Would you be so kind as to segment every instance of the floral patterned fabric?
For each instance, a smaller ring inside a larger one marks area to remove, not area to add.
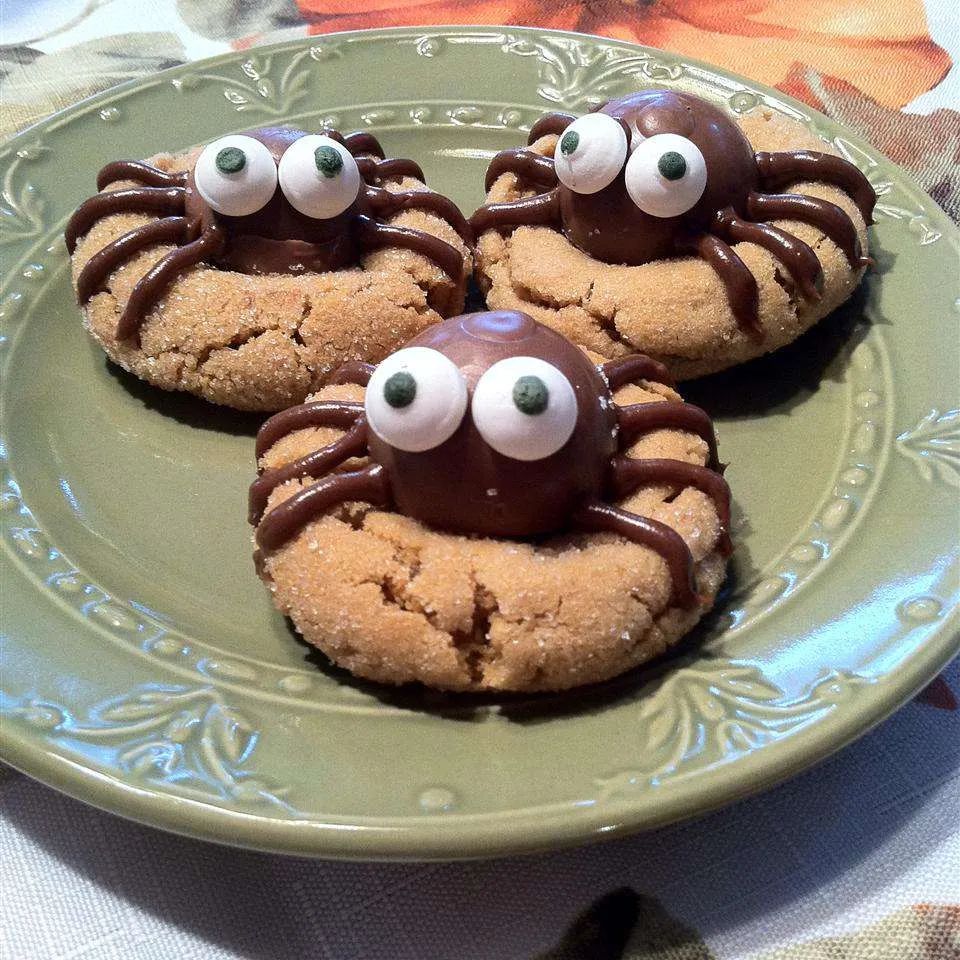
[[[450,23],[527,25],[597,34],[672,50],[739,72],[802,99],[848,126],[912,173],[955,220],[960,219],[960,84],[947,47],[958,41],[957,14],[948,0],[838,0],[448,0],[156,0],[8,0],[0,65],[4,94],[0,114],[0,133],[10,133],[74,101],[119,82],[198,57],[284,38],[366,28]],[[145,24],[157,24],[157,32],[146,32]]]
[[[960,960],[960,711],[960,671],[956,662],[911,705],[856,746],[796,782],[695,823],[582,851],[480,865],[396,866],[317,864],[222,849],[163,835],[90,810],[11,773],[0,771],[0,956],[14,960],[38,957],[130,958],[349,957],[582,960]],[[912,173],[955,220],[960,219],[960,135],[957,11],[947,0],[507,0],[6,0],[0,50],[0,135],[7,135],[98,90],[189,60],[290,37],[386,26],[505,23],[582,31],[679,51],[773,85],[844,123]]]

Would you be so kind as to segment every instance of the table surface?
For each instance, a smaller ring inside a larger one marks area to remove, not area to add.
[[[955,662],[922,695],[860,741],[789,784],[691,823],[592,847],[520,859],[425,865],[329,863],[232,850],[168,835],[103,814],[0,767],[0,958],[126,958],[372,958],[716,960],[960,960],[960,663]],[[511,23],[595,33],[680,51],[777,86],[848,125],[913,174],[956,221],[960,217],[960,68],[951,67],[960,52],[957,12],[947,0],[668,0],[565,2],[538,0],[259,0],[5,0],[0,28],[0,137],[94,92],[181,62],[263,42],[336,30],[435,23]]]

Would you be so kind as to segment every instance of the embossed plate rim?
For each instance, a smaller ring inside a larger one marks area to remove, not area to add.
[[[737,759],[739,776],[734,788],[722,765],[700,772],[673,785],[669,806],[645,811],[642,819],[637,817],[638,803],[629,798],[584,808],[532,809],[500,813],[391,818],[377,818],[376,823],[360,822],[367,818],[283,819],[256,815],[141,787],[78,764],[66,755],[39,749],[30,737],[19,737],[0,723],[0,755],[10,766],[76,799],[131,820],[193,838],[268,852],[351,860],[436,860],[471,859],[541,852],[652,829],[708,813],[768,789],[820,763],[879,725],[937,675],[960,651],[960,612],[955,607],[941,625],[954,633],[953,644],[926,646],[923,657],[915,657],[894,688],[878,679],[865,685],[888,690],[886,698],[876,698],[866,723],[863,713],[848,712],[844,722],[812,725],[818,736],[791,737],[777,742],[774,759],[757,749]],[[511,834],[503,833],[506,820],[516,830]],[[185,814],[189,810],[198,819],[191,821]],[[726,787],[710,795],[712,786]]]
[[[165,792],[158,786],[141,786],[80,764],[61,746],[59,752],[36,732],[7,719],[0,727],[0,745],[12,765],[78,798],[132,818],[189,835],[263,849],[331,857],[428,858],[493,855],[553,847],[660,825],[712,809],[776,783],[832,753],[882,720],[925,683],[958,651],[960,612],[955,606],[944,612],[925,645],[900,670],[873,678],[846,675],[859,688],[856,709],[835,710],[829,699],[817,700],[832,717],[812,711],[801,735],[787,737],[741,755],[731,763],[695,768],[672,777],[668,794],[646,791],[621,793],[613,779],[596,782],[600,796],[591,806],[543,805],[486,813],[449,813],[399,817],[282,818],[250,813]],[[281,42],[182,65],[144,80],[133,80],[89,98],[23,131],[1,149],[6,156],[47,127],[56,127],[133,92],[223,64],[237,64],[245,57],[259,57],[346,40],[411,41],[445,36],[563,38],[676,62],[679,56],[602,37],[508,26],[428,27],[343,33]],[[683,63],[697,71],[729,81],[731,92],[745,86],[770,102],[786,106],[873,158],[877,152],[835,123],[780,93],[684,56]],[[896,185],[943,225],[949,243],[956,245],[956,229],[909,177],[897,168]],[[21,267],[47,234],[42,231],[16,266]],[[817,680],[806,696],[833,681],[830,676]],[[224,685],[209,677],[210,689]]]

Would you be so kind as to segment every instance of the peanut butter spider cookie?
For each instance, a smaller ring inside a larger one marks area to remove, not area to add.
[[[341,134],[328,129],[317,135],[286,127],[266,127],[224,137],[188,154],[155,156],[150,162],[116,161],[100,170],[97,194],[81,204],[67,225],[64,238],[73,257],[74,281],[87,328],[113,362],[159,388],[191,392],[215,403],[251,410],[276,410],[301,401],[346,359],[378,360],[429,324],[462,309],[470,266],[471,230],[451,200],[425,188],[421,167],[410,159],[386,159],[378,141],[368,133]]]
[[[258,567],[278,606],[308,642],[358,676],[390,684],[412,681],[447,690],[558,691],[612,677],[663,652],[686,633],[715,601],[729,551],[730,493],[720,471],[712,423],[704,411],[681,401],[662,365],[638,354],[601,363],[525,313],[502,311],[457,316],[427,330],[376,366],[349,364],[309,401],[267,420],[256,440],[260,474],[250,489],[250,520],[256,527]]]
[[[533,125],[527,149],[503,151],[492,160],[487,173],[487,202],[470,220],[479,237],[476,270],[490,307],[522,309],[582,345],[611,357],[641,350],[663,362],[681,380],[721,370],[789,343],[852,295],[867,265],[867,230],[876,196],[865,176],[797,123],[769,112],[733,120],[717,108],[690,94],[651,89],[613,101],[578,119],[566,114],[549,114]]]

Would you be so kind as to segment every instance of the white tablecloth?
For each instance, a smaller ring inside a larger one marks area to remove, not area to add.
[[[101,813],[8,771],[0,781],[0,956],[4,960],[231,960],[242,957],[269,960],[435,960],[527,960],[556,946],[578,912],[613,890],[627,885],[639,896],[620,894],[621,911],[598,909],[607,933],[640,914],[623,957],[633,960],[726,960],[760,957],[782,948],[777,960],[959,960],[960,947],[960,662],[955,662],[923,699],[909,704],[862,740],[790,783],[697,821],[601,845],[528,858],[448,864],[356,864],[301,860],[233,850],[162,833]],[[582,930],[583,950],[549,955],[574,960],[614,957]],[[653,929],[673,951],[641,945]],[[846,939],[809,944],[821,937]]]

